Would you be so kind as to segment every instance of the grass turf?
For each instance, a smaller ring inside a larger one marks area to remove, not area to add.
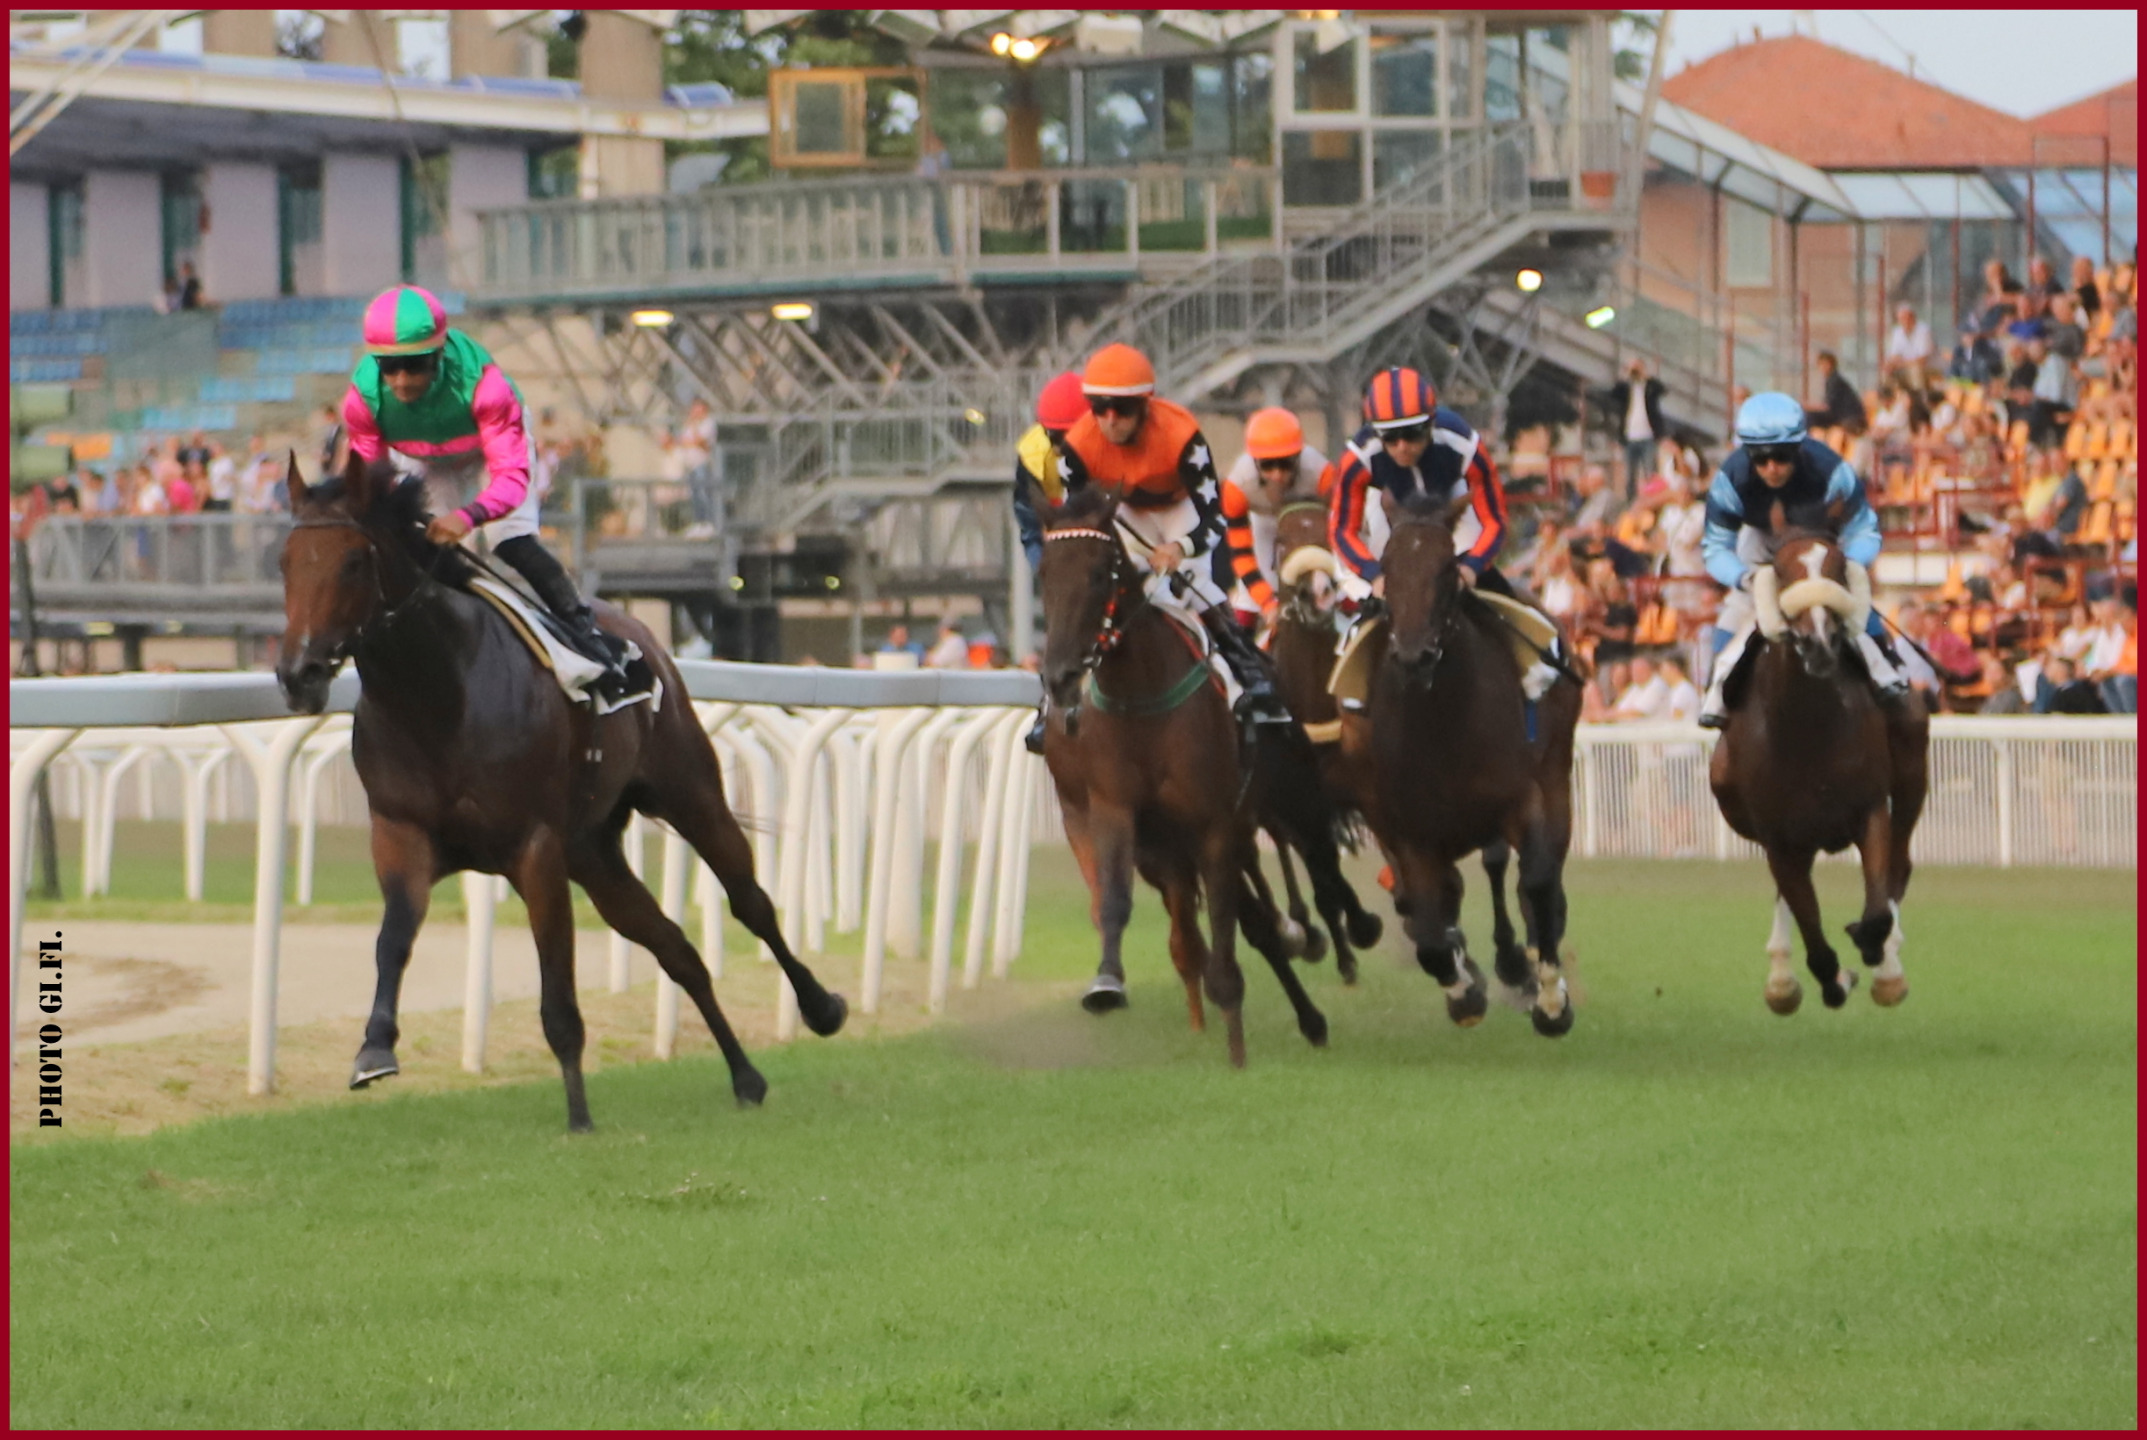
[[[1775,1019],[1759,1001],[1770,895],[1756,865],[1579,863],[1571,874],[1581,1022],[1556,1043],[1501,1006],[1475,1031],[1454,1031],[1429,980],[1396,953],[1371,956],[1356,992],[1310,972],[1335,1034],[1325,1053],[1304,1047],[1265,971],[1248,971],[1251,1069],[1227,1072],[1218,1029],[1192,1037],[1161,946],[1160,905],[1143,893],[1129,955],[1135,1008],[1099,1021],[1070,1001],[1095,956],[1082,896],[1062,855],[1040,853],[1019,993],[968,997],[951,1024],[901,1039],[807,1041],[757,1056],[774,1089],[764,1111],[737,1112],[713,1057],[607,1070],[590,1080],[597,1135],[567,1138],[557,1081],[461,1094],[345,1097],[302,1111],[12,1150],[12,1421],[32,1426],[1473,1426],[2132,1426],[2136,1418],[2136,924],[2131,873],[1922,871],[1908,911],[1909,1004],[1880,1013],[1860,991],[1846,1011]],[[1853,869],[1826,867],[1829,926],[1847,921]]]

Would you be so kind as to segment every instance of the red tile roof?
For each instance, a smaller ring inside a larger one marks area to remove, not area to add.
[[[2112,162],[2136,165],[2137,147],[2137,80],[2129,80],[2102,92],[2033,118],[2029,123],[2035,136],[2109,137]],[[2100,163],[2099,147],[2091,146],[2082,151],[2084,159],[2058,163]],[[2052,154],[2065,148],[2044,138],[2037,151],[2047,162]]]
[[[1876,62],[1803,35],[1758,40],[1727,49],[1664,80],[1663,97],[1720,123],[1749,138],[1819,168],[1850,170],[1953,169],[2024,165],[2030,160],[2030,123],[1976,103]]]

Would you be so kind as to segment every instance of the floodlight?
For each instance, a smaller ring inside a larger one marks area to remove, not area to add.
[[[1585,317],[1585,322],[1591,329],[1600,329],[1606,326],[1616,318],[1616,310],[1606,304],[1591,311]]]
[[[811,319],[814,313],[814,306],[807,302],[784,302],[773,305],[770,312],[773,318],[784,321],[806,321]]]
[[[1541,272],[1532,268],[1523,268],[1515,276],[1516,288],[1525,293],[1534,293],[1543,285],[1544,277]]]
[[[644,328],[660,328],[673,324],[675,317],[672,312],[660,309],[644,309],[632,312],[631,319],[634,325]]]

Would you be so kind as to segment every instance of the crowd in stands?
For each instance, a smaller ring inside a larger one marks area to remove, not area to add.
[[[198,431],[184,438],[173,436],[150,445],[144,458],[136,463],[78,468],[12,495],[11,528],[17,537],[27,537],[47,515],[75,515],[95,519],[141,518],[204,513],[271,514],[288,510],[284,481],[285,456],[266,447],[261,436],[253,436],[237,452]]]

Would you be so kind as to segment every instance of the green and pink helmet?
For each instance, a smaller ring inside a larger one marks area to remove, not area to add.
[[[363,320],[363,339],[366,353],[375,356],[399,356],[423,354],[441,349],[447,340],[447,317],[441,302],[431,292],[415,285],[398,285],[383,292],[367,306]]]

